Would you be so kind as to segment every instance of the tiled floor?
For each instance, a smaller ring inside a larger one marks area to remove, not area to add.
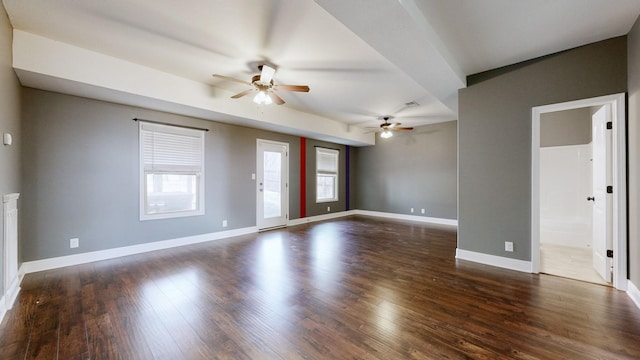
[[[540,268],[542,273],[560,276],[584,281],[607,285],[612,285],[605,282],[592,267],[592,253],[591,249],[570,247],[548,244],[541,244],[540,249]]]

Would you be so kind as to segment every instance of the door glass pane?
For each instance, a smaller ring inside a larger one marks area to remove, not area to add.
[[[282,215],[282,191],[281,180],[282,154],[279,152],[264,151],[264,170],[263,177],[264,181],[263,192],[263,213],[265,219],[279,217]]]

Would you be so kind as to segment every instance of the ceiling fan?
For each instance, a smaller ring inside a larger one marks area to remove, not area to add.
[[[276,85],[273,81],[273,76],[276,71],[274,67],[264,64],[257,67],[261,71],[260,75],[253,76],[251,82],[237,79],[217,74],[213,74],[213,77],[219,78],[224,80],[236,82],[251,86],[253,87],[230,97],[234,99],[240,98],[256,91],[257,93],[253,100],[256,104],[264,104],[268,105],[274,102],[280,106],[286,102],[275,92],[280,91],[309,92],[309,86],[303,85]]]
[[[379,135],[383,138],[389,138],[393,136],[392,131],[400,131],[413,130],[413,127],[401,127],[399,122],[391,123],[388,121],[393,119],[393,116],[384,116],[379,119],[385,121],[377,128],[371,128],[382,133]]]

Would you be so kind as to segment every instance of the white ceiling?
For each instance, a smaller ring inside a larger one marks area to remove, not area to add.
[[[376,126],[381,115],[395,115],[404,125],[412,126],[457,119],[457,89],[464,87],[467,75],[541,56],[627,33],[640,13],[639,0],[422,0],[187,0],[112,0],[108,1],[46,0],[2,0],[14,29],[46,38],[36,40],[14,33],[14,65],[23,85],[242,124],[354,144],[372,143],[370,139],[359,137],[357,127]],[[279,66],[274,81],[281,84],[302,84],[311,86],[310,93],[280,93],[287,103],[277,110],[256,109],[249,96],[236,100],[228,98],[248,87],[212,78],[213,73],[249,80],[262,60]],[[166,80],[165,85],[187,81],[203,100],[196,105],[167,92],[165,97],[130,84],[139,74],[140,65]],[[57,61],[68,51],[65,63],[54,69],[45,60]],[[92,53],[104,55],[103,61],[87,61]],[[294,120],[308,115],[315,123]],[[73,68],[88,69],[87,73],[71,73]],[[416,101],[420,106],[408,108],[403,104]],[[26,58],[28,54],[39,57],[39,62]],[[324,128],[317,122],[327,122]]]

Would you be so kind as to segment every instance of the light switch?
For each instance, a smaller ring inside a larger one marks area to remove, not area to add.
[[[12,135],[9,133],[4,133],[3,136],[3,144],[8,146],[12,145]]]

